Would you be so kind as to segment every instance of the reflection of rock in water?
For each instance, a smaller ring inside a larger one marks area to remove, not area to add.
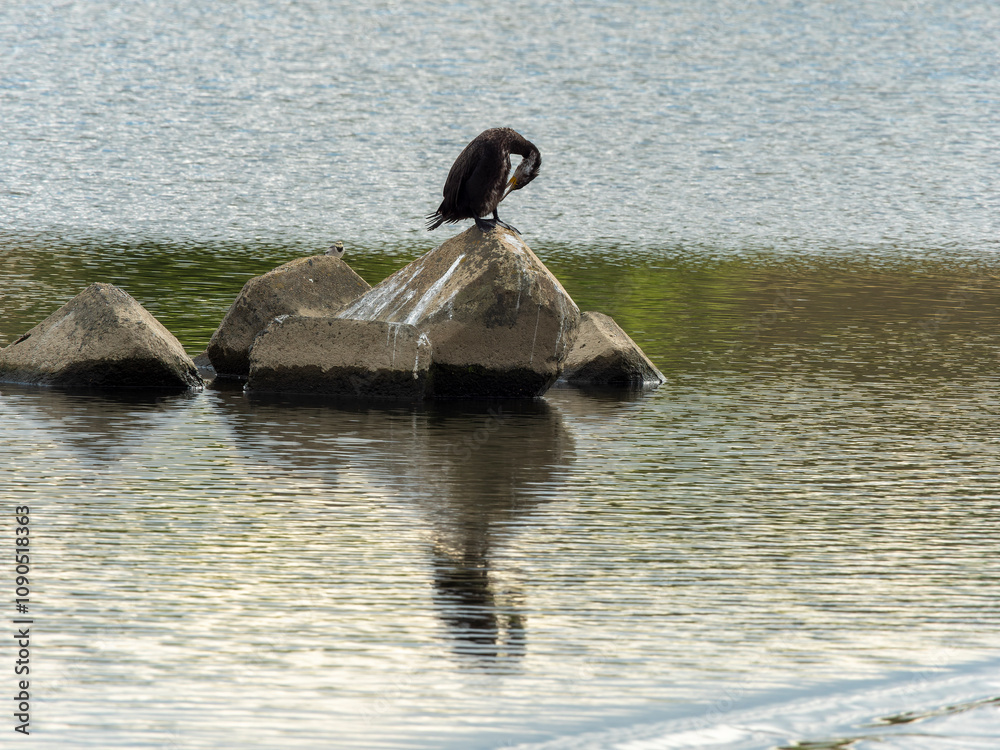
[[[558,412],[543,400],[433,403],[402,407],[339,404],[335,402],[272,400],[229,394],[219,402],[228,411],[228,423],[236,434],[235,444],[255,461],[302,478],[319,479],[346,503],[351,488],[363,488],[395,502],[418,506],[433,538],[431,560],[435,607],[446,626],[453,651],[465,657],[482,657],[482,665],[501,669],[503,661],[519,657],[525,649],[525,620],[520,611],[516,571],[497,569],[493,553],[510,533],[514,522],[551,497],[573,455],[573,442]]]
[[[492,513],[503,515],[517,510],[519,506],[533,503],[535,495],[529,492],[530,486],[546,486],[572,453],[571,440],[558,413],[543,400],[502,402],[474,407],[461,404],[437,408],[431,424],[433,438],[424,464],[448,490],[430,506],[433,511],[445,508],[453,515]]]
[[[453,519],[469,511],[505,515],[538,501],[529,487],[545,487],[569,460],[573,445],[558,413],[542,400],[491,402],[426,403],[410,406],[384,406],[308,398],[254,396],[249,398],[238,392],[214,393],[228,428],[234,433],[233,445],[256,465],[267,465],[282,473],[321,479],[335,492],[346,475],[364,478],[363,486],[387,496],[412,499],[432,515],[442,513]]]
[[[437,410],[431,427],[437,435],[425,465],[439,475],[440,495],[423,497],[419,500],[433,527],[434,541],[432,564],[435,603],[456,655],[476,658],[481,666],[496,669],[523,656],[527,636],[515,572],[497,569],[492,551],[502,545],[513,523],[551,496],[558,477],[572,459],[572,441],[558,413],[543,401],[501,402],[488,406],[453,405]]]
[[[233,446],[255,467],[264,467],[275,475],[314,482],[341,501],[350,502],[360,495],[405,496],[422,489],[413,478],[418,457],[425,453],[427,415],[421,407],[384,405],[301,396],[258,394],[247,396],[240,392],[218,393],[227,426],[234,434]]]
[[[18,408],[37,424],[48,440],[71,449],[84,461],[93,461],[100,465],[118,462],[123,456],[147,449],[155,440],[154,433],[177,419],[183,419],[189,405],[200,395],[196,392],[167,393],[144,389],[119,389],[111,391],[87,389],[63,389],[3,384],[4,393],[18,395]]]

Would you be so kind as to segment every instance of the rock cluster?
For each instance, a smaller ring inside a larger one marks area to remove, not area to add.
[[[126,292],[104,283],[91,286],[0,353],[0,380],[61,386],[190,388],[202,386],[202,373],[245,380],[247,391],[318,394],[347,398],[380,399],[532,398],[543,394],[560,376],[575,385],[651,386],[664,382],[663,376],[629,337],[609,316],[591,312],[583,314],[558,281],[516,233],[499,227],[486,233],[473,227],[424,255],[371,288],[336,252],[292,261],[246,283],[196,364],[172,335]]]
[[[483,398],[532,397],[540,395],[557,379],[579,324],[579,309],[552,274],[515,233],[500,229],[485,234],[473,227],[401,269],[351,303],[336,316],[340,319],[410,326],[425,337],[433,349],[421,396],[425,398]],[[273,390],[280,381],[273,376],[282,366],[269,349],[259,350],[255,344],[251,357],[252,367],[247,390]],[[337,367],[315,370],[316,379],[343,382],[345,370]],[[370,369],[379,369],[376,363],[382,356],[381,347],[372,347]],[[266,385],[256,375],[266,368],[271,375]],[[293,329],[269,331],[268,336],[291,335]],[[314,384],[308,390],[324,390],[327,386]]]

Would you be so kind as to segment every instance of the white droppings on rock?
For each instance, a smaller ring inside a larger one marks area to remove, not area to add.
[[[539,323],[542,305],[543,304],[539,303],[537,312],[531,351],[529,359],[529,365],[533,363],[533,358],[535,347],[537,340],[538,327]]]
[[[415,378],[413,368],[420,333],[412,326],[384,321],[292,316],[281,325],[271,325],[260,335],[251,352],[251,363],[247,391],[318,393],[354,398],[358,397],[423,399],[430,357],[422,351]]]
[[[524,255],[527,248],[523,241],[518,237],[511,233],[502,233],[500,236],[500,241],[509,249],[517,254]]]
[[[413,378],[418,379],[419,375],[421,350],[431,346],[430,341],[425,332],[418,336],[413,371]]]
[[[557,306],[559,311],[560,319],[559,327],[555,343],[554,351],[554,355],[558,360],[559,356],[559,348],[565,332],[565,324],[567,318],[565,304],[563,298],[557,296]]]
[[[345,309],[339,317],[367,319],[417,328],[431,338],[418,353],[403,355],[403,335],[395,354],[406,372],[413,364],[420,378],[428,378],[431,398],[498,396],[529,397],[540,395],[557,378],[579,321],[579,312],[563,288],[521,238],[507,231],[488,232],[485,237],[474,227],[401,269]],[[387,362],[393,353],[389,340],[382,349]],[[433,378],[427,376],[432,359],[436,367]],[[536,321],[531,324],[531,306],[536,306]]]
[[[404,321],[409,324],[415,325],[423,318],[425,313],[458,267],[461,262],[465,257],[465,254],[460,254],[445,273],[430,286]]]
[[[393,332],[393,346],[391,362],[393,367],[395,363],[396,349],[396,343],[399,335],[399,331],[401,326],[397,323],[391,323],[390,325]]]
[[[414,297],[416,294],[416,290],[412,289],[408,289],[401,295],[397,305],[390,311],[385,314],[384,318],[388,320],[397,317],[401,310],[405,308]]]
[[[453,290],[451,294],[441,303],[440,308],[443,308],[447,307],[448,311],[448,319],[453,319],[454,307],[454,300],[457,295],[461,291],[461,287],[458,287]]]
[[[423,269],[422,266],[414,266],[409,274],[378,286],[341,312],[337,317],[351,319],[375,319],[381,316],[385,310],[397,297],[402,290],[418,276]],[[412,297],[412,293],[408,299]]]

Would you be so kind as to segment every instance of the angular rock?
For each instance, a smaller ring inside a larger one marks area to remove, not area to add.
[[[249,377],[246,388],[250,392],[303,393],[369,399],[395,399],[416,400],[424,397],[431,358],[431,343],[414,326],[398,323],[298,316],[282,316],[273,321],[257,339],[251,351]]]
[[[589,311],[582,314],[580,327],[573,347],[565,363],[563,379],[570,383],[578,385],[619,385],[634,386],[663,384],[665,378],[635,342],[608,315]]]
[[[560,284],[518,235],[500,227],[485,233],[474,226],[390,276],[337,314],[341,318],[407,323],[428,336],[433,346],[428,398],[480,398],[533,397],[543,394],[559,375],[579,324],[579,309]]]
[[[95,283],[0,352],[0,381],[67,387],[130,388],[179,388],[200,387],[203,383],[194,363],[174,336],[133,298],[123,290],[109,284]]]
[[[281,315],[316,316],[332,316],[371,287],[336,255],[318,255],[292,261],[246,283],[210,340],[206,353],[219,376],[246,379],[249,372],[249,351],[256,337],[275,318]]]

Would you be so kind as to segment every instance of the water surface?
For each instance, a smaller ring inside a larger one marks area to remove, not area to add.
[[[374,250],[434,246],[421,218],[436,208],[447,169],[464,144],[486,127],[510,124],[538,145],[544,157],[542,176],[505,206],[504,218],[527,232],[528,243],[563,242],[596,250],[605,243],[643,248],[689,243],[732,251],[776,247],[788,252],[860,249],[888,244],[925,248],[997,248],[1000,117],[1000,9],[985,2],[683,3],[512,2],[475,12],[462,3],[281,3],[247,0],[216,8],[181,0],[157,4],[95,2],[76,5],[29,1],[0,11],[0,44],[6,53],[0,88],[4,125],[0,210],[4,227],[55,242],[81,238],[323,246],[335,239]]]
[[[41,741],[98,746],[214,747],[234,742],[290,746],[398,747],[492,747],[629,724],[681,721],[685,731],[729,718],[712,706],[791,702],[807,691],[821,706],[791,724],[790,737],[815,735],[863,679],[877,682],[886,695],[996,658],[1000,593],[997,449],[996,292],[978,276],[952,277],[947,285],[913,271],[777,276],[757,266],[741,294],[699,292],[703,310],[694,328],[651,313],[655,296],[633,291],[632,319],[668,376],[668,384],[647,394],[555,388],[541,401],[381,408],[288,399],[255,400],[236,390],[125,398],[4,386],[2,404],[7,463],[18,470],[6,496],[33,508],[40,573]],[[927,711],[955,701],[944,680],[901,709]],[[962,695],[993,689],[983,677],[962,684]],[[582,295],[601,278],[577,273]],[[113,719],[96,710],[98,700],[117,706]]]
[[[939,750],[996,745],[1000,614],[1000,483],[997,458],[1000,89],[999,10],[989,3],[509,3],[492,9],[425,3],[358,5],[245,1],[214,7],[174,3],[26,3],[0,11],[0,103],[4,124],[0,181],[0,345],[8,344],[95,280],[121,285],[198,354],[246,279],[343,239],[351,266],[373,284],[449,236],[422,230],[455,154],[484,127],[513,125],[542,149],[543,175],[501,208],[583,309],[611,313],[668,377],[665,386],[646,394],[554,388],[540,401],[382,406],[254,397],[223,387],[185,394],[101,394],[0,386],[1,500],[33,508],[33,743],[39,747],[652,748],[918,747]]]

